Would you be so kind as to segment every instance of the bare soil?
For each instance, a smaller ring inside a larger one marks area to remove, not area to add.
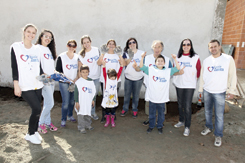
[[[162,136],[158,134],[157,129],[155,129],[149,134],[146,133],[147,127],[142,125],[143,121],[148,119],[144,112],[144,101],[140,99],[139,106],[139,113],[137,118],[133,120],[131,111],[124,117],[119,117],[123,102],[123,98],[120,98],[120,105],[117,113],[116,128],[106,128],[99,121],[93,121],[92,125],[95,129],[84,134],[78,132],[76,123],[67,122],[67,128],[60,128],[61,106],[59,91],[55,93],[55,106],[52,110],[52,123],[59,128],[56,132],[48,131],[47,134],[42,135],[43,141],[41,145],[34,145],[26,141],[24,138],[28,128],[28,121],[31,111],[27,103],[20,98],[14,97],[12,89],[0,87],[0,163],[9,162],[43,162],[41,163],[85,162],[178,162],[244,162],[245,150],[245,121],[244,119],[245,115],[244,106],[242,108],[229,104],[230,108],[230,112],[225,114],[224,132],[224,136],[222,140],[222,146],[218,148],[213,146],[214,140],[213,132],[205,137],[200,134],[205,124],[204,109],[199,110],[193,103],[193,112],[192,119],[191,132],[189,137],[183,137],[184,127],[177,129],[172,126],[178,122],[178,114],[177,103],[167,103],[168,111]],[[100,108],[101,97],[98,97],[97,104],[97,114],[101,117],[101,106]]]

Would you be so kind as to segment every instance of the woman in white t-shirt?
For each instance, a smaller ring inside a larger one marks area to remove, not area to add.
[[[97,47],[95,47],[91,46],[91,39],[88,35],[84,35],[81,39],[82,50],[79,53],[79,63],[78,61],[79,67],[84,64],[85,66],[86,64],[89,68],[89,75],[88,77],[92,79],[95,85],[96,89],[96,93],[95,98],[98,93],[100,84],[99,80],[100,78],[100,66],[96,63],[98,62],[100,53]],[[94,105],[91,110],[91,116],[94,120],[98,120],[99,118],[96,113],[95,108],[96,110],[96,106],[97,105]],[[95,104],[96,104],[96,97],[95,99]]]
[[[28,132],[24,138],[34,144],[41,144],[42,138],[38,132],[37,133],[38,127],[38,123],[41,111],[41,95],[43,84],[42,82],[38,81],[36,77],[44,73],[43,72],[40,63],[41,51],[38,46],[32,44],[37,32],[37,28],[31,24],[27,24],[23,29],[23,42],[16,42],[12,44],[10,48],[11,52],[11,59],[12,75],[14,83],[14,94],[19,97],[23,97],[24,100],[28,103],[31,108],[32,112],[29,121]]]
[[[133,66],[134,60],[138,67],[141,59],[141,55],[145,52],[141,50],[138,50],[138,44],[136,39],[134,38],[129,38],[126,43],[126,47],[124,49],[123,58],[125,59],[126,63],[124,75],[125,75],[124,88],[124,100],[123,109],[121,113],[121,116],[125,116],[125,115],[128,111],[131,97],[131,93],[133,97],[132,100],[132,107],[133,115],[132,113],[133,118],[136,118],[137,117],[139,97],[140,92],[143,82],[143,78],[144,76],[142,71],[134,68]],[[128,54],[128,50],[131,49],[134,54],[133,55],[131,59]]]
[[[40,47],[42,53],[41,54],[41,65],[44,73],[48,75],[49,76],[53,74],[54,74],[55,68],[55,63],[54,63],[57,56],[56,57],[55,41],[53,33],[50,30],[44,29],[39,36],[37,40],[36,45]],[[44,99],[43,104],[43,108],[39,121],[39,126],[38,131],[43,134],[47,133],[47,128],[48,128],[52,131],[57,131],[57,127],[54,126],[51,121],[51,109],[53,108],[54,104],[54,96],[53,98],[55,82],[54,84],[54,82],[50,84],[44,84],[44,86],[42,90],[42,95]]]
[[[106,72],[111,68],[116,70],[117,71],[118,71],[120,67],[120,63],[118,62],[122,62],[123,65],[125,65],[125,63],[121,55],[119,57],[117,54],[116,55],[114,51],[116,47],[116,43],[115,40],[111,39],[110,38],[107,43],[108,52],[104,54],[102,53],[97,63],[98,63],[99,66],[102,65],[102,61],[103,59],[106,63]],[[103,73],[101,73],[100,79],[102,91],[103,93],[103,84],[104,80]],[[105,121],[105,109],[102,109],[102,116],[101,123],[104,123]],[[121,84],[121,76],[118,80],[118,90]]]
[[[74,40],[69,40],[67,43],[67,45],[68,51],[64,52],[59,55],[57,59],[56,70],[57,71],[64,74],[64,75],[75,83],[75,82],[78,78],[77,79],[78,61],[78,54],[75,53],[75,52],[77,45],[76,41]],[[74,92],[69,92],[68,89],[69,87],[69,83],[67,83],[59,82],[59,87],[62,98],[62,110],[61,127],[65,127],[66,125],[66,120],[68,120],[72,122],[76,122],[76,120],[73,116],[73,111],[75,102],[74,101]]]

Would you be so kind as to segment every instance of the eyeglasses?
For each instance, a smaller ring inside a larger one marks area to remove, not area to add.
[[[47,35],[43,35],[45,39],[48,39],[52,41],[53,39],[53,38]]]
[[[181,46],[190,46],[189,42],[188,44],[184,44]]]
[[[129,42],[128,45],[135,44],[137,43],[134,41],[131,42]]]
[[[73,45],[69,43],[68,46],[69,47],[77,48],[76,47],[75,43],[74,45]]]

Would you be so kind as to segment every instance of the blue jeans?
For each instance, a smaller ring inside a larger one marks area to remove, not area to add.
[[[61,120],[64,121],[62,120],[66,121],[67,120],[67,116],[70,117],[73,115],[74,103],[75,105],[74,96],[74,92],[69,92],[68,89],[69,85],[70,84],[66,83],[59,82],[59,87],[62,98],[62,116]]]
[[[225,98],[226,92],[220,93],[210,93],[204,90],[204,105],[205,109],[206,127],[207,127],[212,130],[213,129],[212,116],[213,111],[213,107],[214,105],[215,119],[215,130],[214,135],[217,136],[223,137],[223,132],[224,116],[225,102]]]
[[[158,129],[163,127],[163,123],[165,119],[164,110],[165,112],[165,103],[154,103],[150,101],[149,102],[149,126],[150,128],[154,128],[155,127],[156,117],[156,110],[158,111],[158,115],[157,126]]]
[[[129,109],[129,107],[131,95],[131,92],[133,96],[132,103],[132,111],[138,111],[138,108],[139,96],[142,84],[143,84],[143,78],[139,80],[136,81],[130,80],[125,77],[124,86],[124,102],[123,109],[126,113]]]
[[[93,106],[91,110],[91,115],[95,115],[97,113],[95,112],[96,106],[96,97],[98,93],[100,85],[99,79],[94,79],[93,81],[96,89],[95,100],[94,108]]]
[[[43,108],[39,121],[39,125],[43,124],[50,125],[51,123],[51,114],[50,114],[52,107],[53,109],[54,103],[54,99],[53,95],[54,91],[54,85],[44,85],[44,87],[42,89],[42,95],[44,99],[43,102]]]

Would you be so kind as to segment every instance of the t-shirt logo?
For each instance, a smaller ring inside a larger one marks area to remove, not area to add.
[[[50,59],[48,58],[53,59],[52,55],[50,54],[44,54],[44,58],[48,59]]]
[[[71,65],[67,64],[66,67],[68,70],[73,69],[77,69],[77,64],[69,64]]]
[[[87,62],[92,63],[94,61],[96,61],[100,58],[98,56],[94,56],[94,57],[87,59]]]
[[[116,87],[116,85],[110,85],[110,89],[114,90]]]
[[[153,81],[158,82],[156,81],[160,82],[164,82],[168,81],[164,78],[153,76]]]
[[[191,62],[179,62],[180,66],[182,65],[186,67],[191,67],[193,66],[189,63]]]
[[[140,61],[137,57],[136,59],[132,59],[131,62],[135,62],[134,61],[137,63],[140,63]]]
[[[87,87],[83,87],[82,90],[87,93],[92,93],[92,89]]]
[[[104,58],[104,60],[107,64],[109,62],[114,63],[118,63],[118,60],[116,59],[112,59]]]
[[[209,67],[207,68],[209,72],[216,71],[225,71],[223,70],[225,69],[220,66],[211,66],[213,67]]]
[[[22,59],[25,63],[29,58],[29,56],[27,55],[22,55],[24,54],[20,55],[21,61]]]

